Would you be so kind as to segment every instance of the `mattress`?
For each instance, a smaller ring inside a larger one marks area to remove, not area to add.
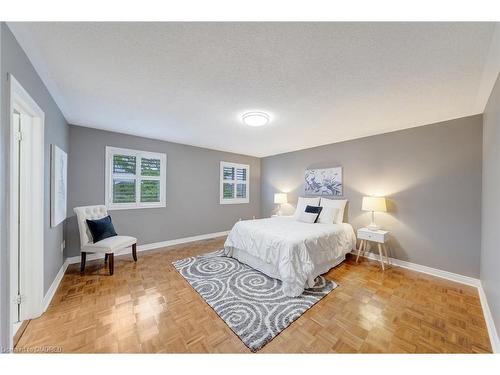
[[[282,281],[283,292],[288,296],[298,296],[308,287],[312,287],[317,276],[324,273],[344,260],[346,254],[355,248],[356,238],[352,226],[346,223],[338,224],[303,223],[296,220],[292,217],[275,217],[266,219],[250,220],[237,222],[230,232],[224,246],[224,254],[235,258],[269,276]]]

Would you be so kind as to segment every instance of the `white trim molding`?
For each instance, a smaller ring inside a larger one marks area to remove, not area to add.
[[[482,283],[478,287],[478,291],[480,299],[484,317],[487,327],[493,352],[496,353],[500,353],[500,341],[495,325],[491,311],[488,304],[486,295],[483,288]]]
[[[148,251],[157,249],[192,242],[216,238],[228,235],[230,231],[224,231],[220,232],[217,232],[176,239],[141,245],[136,248],[138,252]],[[99,259],[103,259],[105,254],[91,254],[87,253],[87,261]],[[67,259],[68,264],[75,264],[80,263],[81,259],[80,256],[74,256]],[[130,254],[131,250],[128,248],[126,248],[114,253],[117,257],[119,255]]]
[[[52,283],[44,297],[43,302],[43,312],[45,312],[49,306],[60,284],[69,265],[68,259],[66,259],[61,267]]]
[[[10,146],[9,161],[9,196],[8,200],[10,229],[9,230],[10,275],[9,300],[9,346],[13,345],[13,323],[19,319],[26,320],[38,317],[43,313],[44,285],[44,272],[43,268],[44,252],[44,187],[45,179],[44,158],[44,136],[45,114],[35,101],[10,72],[8,76],[10,89],[9,118],[9,142]],[[22,301],[21,308],[18,313],[16,301],[19,297]],[[18,282],[22,287],[18,297]],[[23,243],[18,242],[19,237],[25,239]],[[19,259],[29,259],[29,261],[19,261]],[[21,152],[23,157],[19,158]]]
[[[390,264],[422,273],[427,274],[463,284],[475,287],[480,287],[480,280],[478,279],[462,275],[446,271],[418,264],[400,260],[395,258],[389,258]],[[367,253],[367,254],[360,255],[364,257],[372,260],[379,261],[379,257],[373,253]],[[357,253],[351,252],[352,255],[356,256]]]

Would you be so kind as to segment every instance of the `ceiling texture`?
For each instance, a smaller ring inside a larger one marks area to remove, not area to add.
[[[7,23],[54,98],[69,123],[95,128],[261,157],[482,113],[500,67],[499,25],[493,23],[88,23]],[[253,110],[268,112],[271,117],[270,125],[254,129],[241,122],[242,113]]]

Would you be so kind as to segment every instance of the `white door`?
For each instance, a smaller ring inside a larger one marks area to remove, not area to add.
[[[45,114],[28,93],[10,73],[8,77],[10,84],[10,117],[11,121],[10,134],[9,177],[9,254],[10,284],[9,289],[11,300],[11,316],[10,347],[13,347],[13,338],[17,329],[22,321],[38,317],[44,312],[44,280],[43,276],[44,232],[44,210],[45,198],[44,185],[45,177],[44,128]]]
[[[20,322],[20,301],[18,296],[20,296],[20,282],[19,278],[20,274],[19,251],[19,206],[19,184],[20,146],[20,140],[18,135],[20,134],[20,113],[13,113],[13,132],[15,132],[15,142],[12,143],[12,150],[11,154],[13,157],[11,176],[12,180],[11,199],[10,201],[12,205],[15,205],[14,212],[16,212],[14,219],[11,223],[12,228],[11,232],[11,278],[11,292],[10,294],[12,298],[11,305],[11,319],[16,331],[18,327],[16,323]]]
[[[13,243],[14,249],[11,269],[13,273],[11,279],[13,283],[11,291],[13,296],[12,311],[13,323],[19,323],[27,319],[31,318],[28,306],[31,299],[27,292],[28,288],[27,281],[30,277],[30,270],[29,247],[33,234],[33,230],[29,216],[34,203],[31,191],[34,175],[33,130],[33,117],[23,113],[13,113],[15,140],[13,144],[13,153],[14,157],[12,174],[13,182],[11,201],[14,206],[15,217],[12,223],[13,227],[11,232],[13,236]]]

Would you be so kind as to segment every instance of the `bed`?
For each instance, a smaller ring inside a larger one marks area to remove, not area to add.
[[[263,219],[240,221],[235,224],[228,236],[224,246],[224,254],[234,258],[271,277],[282,281],[283,292],[288,296],[298,296],[303,293],[304,289],[313,286],[316,277],[326,272],[343,261],[347,253],[355,248],[356,239],[352,225],[345,223],[317,223],[311,224],[298,221],[292,216],[279,216]]]

